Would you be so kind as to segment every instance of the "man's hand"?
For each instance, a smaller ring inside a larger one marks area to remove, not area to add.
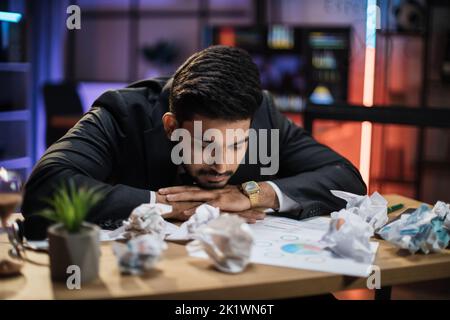
[[[210,204],[211,206],[218,207],[222,210],[235,212],[247,210],[251,209],[251,203],[247,196],[240,191],[237,186],[228,186],[222,189],[207,190],[196,186],[178,186],[176,187],[172,187],[161,189],[160,188],[159,193],[165,195],[167,200],[172,202],[199,201]]]
[[[196,186],[181,186],[165,188],[158,190],[159,194],[165,195],[167,200],[173,203],[177,202],[196,201],[205,202],[226,212],[238,214],[246,219],[248,222],[253,223],[265,217],[263,210],[267,208],[278,209],[278,200],[275,192],[271,186],[264,182],[260,184],[261,189],[260,200],[261,198],[260,208],[251,208],[251,204],[249,198],[241,192],[238,186],[228,186],[222,189],[207,190]],[[188,216],[192,215],[195,211],[196,207],[188,209],[183,213]]]
[[[166,196],[158,193],[156,193],[156,203],[160,203],[167,204],[172,206],[172,212],[164,215],[164,219],[172,219],[184,221],[188,219],[193,214],[186,214],[187,210],[196,208],[203,203],[202,202],[192,201],[184,201],[174,202],[166,200]]]
[[[246,210],[238,212],[230,212],[228,213],[235,214],[236,214],[245,219],[247,223],[251,224],[256,223],[257,220],[262,220],[265,218],[266,214],[262,211],[255,209],[248,209],[250,210]]]

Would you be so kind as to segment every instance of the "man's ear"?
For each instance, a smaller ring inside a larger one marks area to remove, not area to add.
[[[178,122],[176,119],[175,115],[171,112],[167,112],[163,115],[162,119],[163,125],[168,138],[170,139],[171,136],[174,130],[178,128]]]

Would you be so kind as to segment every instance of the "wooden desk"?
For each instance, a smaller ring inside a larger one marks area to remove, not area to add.
[[[366,279],[312,271],[251,264],[242,274],[234,275],[224,274],[213,269],[209,261],[188,257],[182,245],[171,243],[163,258],[152,273],[146,276],[123,276],[119,273],[116,261],[109,243],[104,243],[102,247],[102,253],[100,269],[100,279],[93,283],[82,285],[81,290],[69,290],[62,284],[50,282],[49,268],[27,263],[23,269],[23,276],[11,279],[0,279],[0,299],[82,299],[125,298],[175,299],[259,299],[297,297],[366,287]],[[425,255],[421,254],[411,255],[401,252],[394,246],[381,240],[375,263],[381,268],[381,278],[382,286],[387,286],[450,277],[450,250],[437,254]],[[387,195],[390,204],[403,203],[408,207],[417,207],[419,202],[396,195]],[[48,262],[47,254],[29,253],[29,258],[42,262]],[[8,246],[4,236],[0,241],[0,253],[4,254]],[[392,218],[401,213],[402,209],[397,213],[391,214]]]

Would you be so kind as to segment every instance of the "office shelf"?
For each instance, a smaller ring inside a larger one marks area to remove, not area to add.
[[[387,77],[390,73],[391,64],[389,59],[393,45],[394,39],[413,40],[420,44],[421,48],[422,62],[420,74],[421,80],[419,95],[418,108],[411,108],[411,114],[417,113],[414,122],[406,120],[416,127],[416,145],[414,165],[415,177],[410,181],[405,181],[380,177],[372,180],[381,184],[386,183],[397,184],[406,186],[411,184],[414,188],[414,198],[432,201],[436,199],[423,197],[427,193],[423,187],[425,172],[431,170],[439,172],[447,172],[450,166],[450,162],[442,161],[427,161],[425,147],[430,140],[426,139],[425,132],[428,128],[449,128],[448,124],[449,112],[448,108],[443,108],[448,104],[444,97],[448,85],[434,79],[430,79],[432,74],[431,61],[435,51],[434,46],[440,45],[432,34],[436,32],[442,32],[446,29],[440,29],[445,25],[433,24],[436,12],[450,6],[450,1],[446,0],[428,0],[424,8],[424,22],[423,29],[417,31],[381,30],[377,30],[376,35],[382,44],[383,52],[379,52],[378,61],[384,61],[385,65],[384,70],[380,67],[377,72],[385,74],[385,79],[378,82],[384,93],[388,92],[387,83],[388,85]],[[382,132],[379,136],[381,140],[381,149],[383,149],[388,135],[383,127]],[[440,111],[447,113],[443,118],[438,119]],[[412,146],[405,140],[404,147]],[[391,10],[392,3],[390,3],[387,10]],[[385,24],[389,26],[389,17]],[[386,100],[381,104],[390,104]],[[434,114],[435,119],[431,119],[431,114]],[[389,116],[389,121],[393,118]],[[383,161],[389,161],[388,158]]]
[[[5,89],[0,95],[2,106],[8,106],[12,110],[0,110],[0,153],[2,158],[0,158],[0,166],[8,169],[17,171],[25,180],[32,169],[33,162],[32,156],[33,154],[32,131],[33,125],[31,107],[31,68],[29,63],[25,62],[21,63],[15,62],[0,62],[0,86]]]

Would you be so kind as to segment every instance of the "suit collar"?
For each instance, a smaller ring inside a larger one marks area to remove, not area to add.
[[[145,154],[148,180],[151,190],[156,190],[161,187],[170,186],[175,179],[177,170],[177,166],[172,162],[171,158],[172,142],[167,137],[163,125],[161,124],[144,132]]]
[[[170,186],[176,178],[177,166],[171,161],[171,152],[173,143],[167,137],[162,122],[162,116],[169,110],[168,101],[172,79],[171,77],[166,83],[162,89],[152,111],[151,118],[153,123],[153,127],[144,131],[145,152],[146,156],[147,172],[149,179],[150,187],[155,190],[163,186]]]

